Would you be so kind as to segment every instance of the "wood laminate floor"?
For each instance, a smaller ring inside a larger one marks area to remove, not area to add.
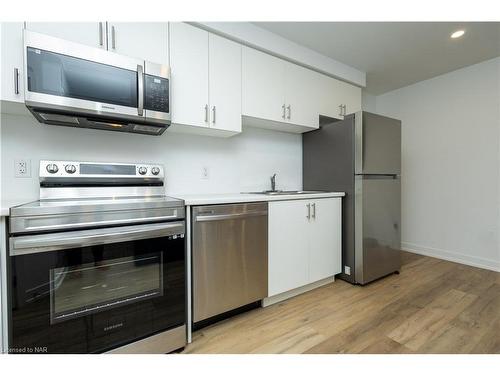
[[[223,321],[195,332],[192,343],[185,348],[184,353],[500,353],[500,273],[404,252],[401,275],[392,275],[363,287],[357,286],[338,280],[333,283],[275,305],[251,311]]]

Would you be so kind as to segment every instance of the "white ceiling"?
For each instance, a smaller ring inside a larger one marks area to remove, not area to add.
[[[377,95],[483,61],[500,56],[500,22],[461,22],[319,22],[255,22],[256,25],[341,62],[367,72],[367,85],[366,90],[370,93]],[[451,39],[450,34],[457,29],[466,29],[466,34],[458,39]]]

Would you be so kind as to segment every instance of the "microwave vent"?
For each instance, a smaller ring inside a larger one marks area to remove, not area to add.
[[[40,111],[39,116],[42,117],[45,121],[69,123],[78,124],[79,124],[78,118],[73,116],[64,115],[51,113],[41,113]]]

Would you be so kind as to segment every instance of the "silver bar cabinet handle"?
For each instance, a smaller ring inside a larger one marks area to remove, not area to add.
[[[17,96],[19,93],[19,70],[18,68],[14,68],[14,92]]]
[[[209,121],[208,117],[209,115],[208,107],[209,109],[208,104],[206,104],[204,108],[205,108],[205,117],[204,121],[208,123]]]
[[[103,34],[103,26],[102,22],[99,22],[99,45],[102,46],[104,45]]]
[[[213,106],[212,111],[213,114],[212,121],[215,125],[216,121],[216,106]]]
[[[308,213],[306,217],[307,217],[308,220],[310,220],[311,216],[311,204],[309,203],[308,202],[307,207]]]
[[[286,115],[286,107],[284,103],[282,106],[282,118],[285,119]]]
[[[291,117],[291,105],[289,105],[287,106],[288,114],[287,119],[290,119]]]
[[[316,217],[316,205],[314,202],[312,205],[313,210],[312,214],[312,218],[315,219]]]
[[[113,50],[116,49],[116,42],[115,27],[116,26],[112,25],[111,30],[112,47]]]
[[[144,77],[143,73],[144,73],[142,65],[137,65],[138,83],[138,105],[137,112],[138,110],[138,115],[141,116],[143,115],[144,101]]]

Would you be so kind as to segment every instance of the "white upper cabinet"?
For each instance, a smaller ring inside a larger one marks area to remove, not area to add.
[[[337,79],[337,89],[340,94],[339,101],[339,105],[343,105],[343,115],[349,114],[357,112],[361,110],[361,88],[352,85],[345,82],[339,81]]]
[[[241,45],[213,34],[209,34],[209,99],[211,111],[210,122],[210,127],[216,129],[237,132],[241,132]]]
[[[361,89],[296,64],[291,63],[263,52],[247,47],[243,47],[242,62],[242,114],[248,117],[245,122],[251,125],[260,126],[272,129],[296,132],[304,132],[319,128],[319,114],[335,118],[342,118],[345,114],[355,112],[361,109]]]
[[[172,86],[172,125],[171,130],[192,132],[209,135],[222,136],[229,136],[241,132],[241,45],[185,23],[170,23],[170,50]]]
[[[79,43],[94,47],[98,47],[106,49],[107,45],[106,22],[26,22],[26,29],[32,31]]]
[[[151,62],[169,65],[168,27],[168,23],[152,22],[108,22],[107,24],[108,50],[121,54],[146,60]]]
[[[169,61],[168,30],[168,23],[150,22],[103,22],[26,22],[26,29],[82,44],[105,49],[125,55],[142,59],[149,61],[168,65]]]
[[[285,62],[278,58],[251,48],[243,46],[242,49],[242,114],[246,116],[255,117],[261,119],[284,122],[285,118]]]
[[[320,110],[319,103],[319,89],[322,76],[318,73],[309,69],[287,62],[286,63],[286,79],[285,84],[286,100],[286,120],[291,123],[314,129],[319,127],[319,114]]]
[[[24,102],[24,96],[23,73],[24,68],[23,63],[23,22],[1,22],[1,77],[1,100],[20,103]]]
[[[208,94],[209,90],[208,86],[209,82],[208,50],[209,46],[208,39],[208,32],[184,23],[170,23],[170,43],[172,106],[172,123],[200,127],[209,127],[209,105]]]
[[[326,116],[339,119],[343,119],[344,115],[356,112],[361,110],[361,88],[349,84],[333,78],[325,76],[321,77],[319,92],[322,94],[318,99],[320,108],[320,114]]]

